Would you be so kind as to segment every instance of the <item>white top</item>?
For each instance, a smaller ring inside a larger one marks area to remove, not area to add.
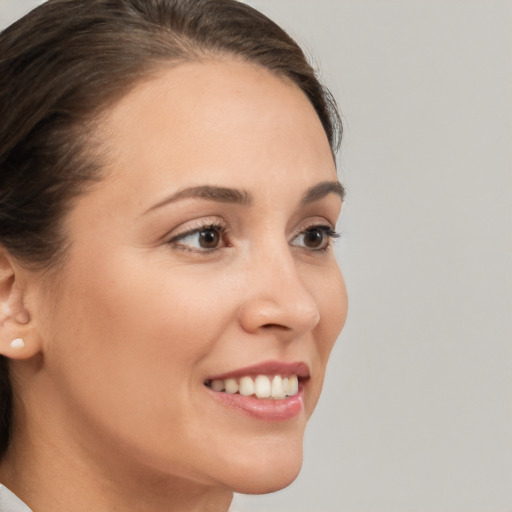
[[[0,512],[32,512],[32,510],[25,504],[14,494],[1,484],[0,485]]]
[[[17,496],[4,486],[5,485],[0,484],[0,512],[34,512],[27,505],[20,500]],[[227,512],[235,512],[232,508]]]

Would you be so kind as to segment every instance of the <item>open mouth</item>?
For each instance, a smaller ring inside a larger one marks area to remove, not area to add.
[[[299,384],[307,379],[294,375],[285,376],[279,375],[258,375],[256,376],[243,376],[239,378],[233,378],[209,380],[205,381],[206,386],[217,392],[222,392],[230,394],[239,394],[245,396],[253,396],[263,399],[269,399],[282,400],[296,395],[299,391]]]

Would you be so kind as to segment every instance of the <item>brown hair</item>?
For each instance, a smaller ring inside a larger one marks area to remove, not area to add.
[[[332,96],[320,83],[300,48],[280,27],[253,8],[234,0],[50,0],[0,33],[0,111],[2,115],[0,126],[0,244],[22,263],[36,269],[54,269],[65,253],[65,241],[60,222],[71,199],[81,193],[88,184],[100,180],[101,162],[91,150],[95,119],[165,62],[199,60],[218,55],[231,55],[259,65],[291,80],[307,95],[321,121],[334,154],[341,139],[341,122]],[[0,355],[0,454],[8,446],[11,419],[12,393],[9,381],[7,360]]]

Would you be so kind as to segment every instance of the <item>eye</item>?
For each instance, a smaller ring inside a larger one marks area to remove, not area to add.
[[[198,241],[198,245],[202,248],[207,249],[212,249],[217,247],[221,240],[221,234],[217,229],[213,228],[207,228],[200,231],[196,234]]]
[[[222,226],[211,225],[195,229],[176,236],[169,241],[169,243],[182,249],[199,252],[205,252],[214,250],[222,247],[226,245],[223,241],[223,234],[226,229]]]
[[[339,234],[334,231],[330,226],[314,226],[303,231],[292,241],[292,245],[316,251],[326,250],[330,245],[331,239],[339,237]]]

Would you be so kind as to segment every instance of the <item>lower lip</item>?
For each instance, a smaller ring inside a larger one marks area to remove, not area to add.
[[[246,396],[238,394],[231,394],[224,392],[217,392],[207,388],[214,398],[227,406],[239,411],[244,414],[256,419],[269,422],[277,422],[290,420],[298,416],[303,411],[303,385],[299,383],[299,390],[296,395],[283,399],[261,399],[254,396]]]

